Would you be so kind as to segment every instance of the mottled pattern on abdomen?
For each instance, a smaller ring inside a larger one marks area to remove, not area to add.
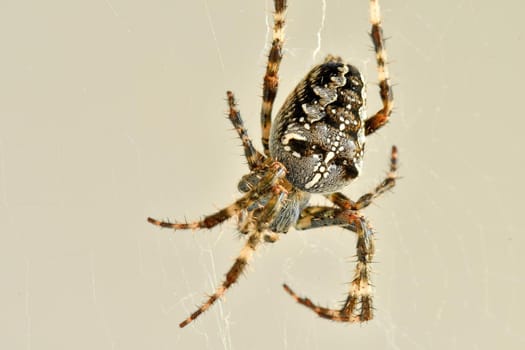
[[[270,146],[271,156],[283,164],[288,171],[287,178],[293,185],[302,190],[313,193],[325,193],[337,191],[360,174],[365,141],[364,124],[366,117],[366,91],[362,76],[356,68],[343,62],[339,57],[328,56],[322,64],[315,66],[297,86],[276,116],[271,133]]]

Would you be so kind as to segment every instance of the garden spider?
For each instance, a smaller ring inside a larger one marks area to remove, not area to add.
[[[292,227],[302,230],[325,226],[338,226],[357,233],[355,273],[346,299],[340,309],[320,307],[307,298],[299,297],[286,283],[282,286],[296,301],[317,313],[320,317],[343,322],[364,322],[373,318],[370,266],[374,253],[374,238],[372,228],[360,211],[396,184],[397,148],[392,146],[389,174],[377,187],[354,202],[341,193],[336,192],[358,176],[362,166],[365,138],[387,123],[393,107],[393,95],[388,74],[378,0],[370,0],[371,35],[376,57],[382,108],[370,118],[366,118],[365,84],[359,71],[338,57],[330,56],[312,69],[287,98],[271,126],[271,114],[278,86],[278,71],[282,57],[283,35],[286,0],[274,0],[275,7],[272,44],[264,77],[261,116],[263,154],[254,148],[244,126],[232,92],[227,92],[228,115],[242,142],[250,172],[239,181],[238,190],[244,194],[232,204],[199,221],[182,223],[171,223],[148,218],[149,222],[158,226],[177,230],[192,229],[209,229],[233,217],[238,218],[238,230],[247,236],[246,242],[222,283],[208,299],[179,326],[183,328],[204,312],[234,284],[244,270],[257,247],[265,241],[274,243],[281,233],[285,233]],[[322,193],[334,206],[308,206],[311,193]]]

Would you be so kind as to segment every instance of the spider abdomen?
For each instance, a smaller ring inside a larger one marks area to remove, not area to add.
[[[339,57],[328,56],[323,63],[313,68],[288,97],[277,115],[271,132],[270,145],[271,156],[283,164],[287,170],[287,179],[296,187],[309,193],[324,193],[336,191],[358,176],[361,169],[365,140],[364,120],[366,119],[366,91],[362,76],[356,68],[343,62]]]

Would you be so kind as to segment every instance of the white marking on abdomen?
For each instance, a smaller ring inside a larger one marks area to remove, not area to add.
[[[305,184],[305,189],[309,189],[315,185],[321,179],[322,175],[320,173],[316,173],[313,178],[312,180]]]

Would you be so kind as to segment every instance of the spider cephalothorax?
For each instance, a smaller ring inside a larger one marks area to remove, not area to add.
[[[282,55],[284,19],[286,0],[274,0],[275,7],[273,39],[264,80],[261,119],[263,153],[255,150],[244,126],[232,92],[227,93],[230,119],[242,141],[250,172],[241,178],[238,187],[243,196],[223,209],[198,221],[187,223],[171,223],[148,218],[149,223],[177,230],[211,228],[233,217],[238,218],[238,231],[247,236],[245,244],[223,282],[211,296],[179,326],[184,327],[209,308],[240,276],[257,247],[264,242],[274,242],[291,228],[304,230],[325,226],[337,226],[357,234],[355,273],[346,299],[339,310],[317,306],[307,298],[300,297],[286,285],[282,286],[296,301],[317,313],[320,317],[343,322],[363,322],[373,318],[372,293],[370,278],[370,266],[375,250],[372,228],[360,211],[383,193],[395,185],[397,164],[397,149],[392,147],[389,172],[386,178],[370,192],[353,201],[338,191],[359,175],[363,161],[365,138],[387,123],[393,107],[393,97],[386,66],[386,55],[377,0],[370,0],[371,35],[376,55],[380,91],[383,107],[370,118],[366,116],[366,92],[363,78],[357,69],[336,56],[328,56],[325,61],[311,70],[288,97],[271,125],[271,116],[278,85],[278,71]],[[310,195],[322,193],[334,205],[328,206],[309,205]]]

